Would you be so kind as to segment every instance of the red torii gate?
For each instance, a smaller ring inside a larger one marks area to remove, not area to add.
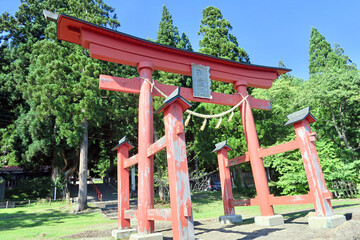
[[[289,69],[260,66],[235,62],[210,56],[169,47],[141,39],[95,25],[88,22],[64,15],[58,15],[44,11],[45,18],[57,22],[58,39],[81,45],[89,51],[91,57],[98,59],[137,67],[140,78],[127,79],[102,75],[100,77],[100,88],[108,90],[139,94],[139,112],[138,155],[128,158],[128,150],[133,147],[123,138],[116,148],[118,153],[118,187],[119,215],[119,229],[124,229],[130,227],[130,218],[137,218],[138,222],[137,233],[144,237],[149,236],[154,230],[154,220],[161,220],[172,221],[174,239],[194,239],[194,234],[186,155],[186,150],[182,112],[191,105],[186,100],[234,106],[244,98],[248,98],[240,107],[243,125],[247,142],[248,152],[247,156],[251,163],[257,194],[257,203],[260,207],[262,218],[257,222],[261,225],[263,220],[274,215],[273,204],[268,186],[257,135],[251,108],[271,110],[270,101],[252,98],[247,92],[247,87],[270,88],[274,80],[280,75],[289,71]],[[152,100],[153,96],[162,96],[155,88],[152,92],[151,84],[153,71],[158,70],[192,76],[191,63],[210,67],[211,79],[233,84],[235,89],[241,95],[231,95],[212,92],[212,100],[192,97],[192,89],[184,88],[159,84],[155,80],[155,85],[163,92],[169,96],[160,110],[164,110],[165,129],[166,135],[153,144],[153,107]],[[153,155],[165,148],[167,149],[169,173],[171,209],[165,210],[154,209]],[[136,212],[129,210],[129,188],[128,171],[129,167],[138,163],[138,182],[138,208]]]
[[[329,190],[327,190],[325,181],[314,142],[316,141],[315,132],[311,132],[309,124],[316,121],[310,112],[310,106],[287,116],[289,121],[284,125],[294,125],[296,136],[295,140],[285,143],[267,148],[258,148],[260,158],[296,149],[300,150],[310,190],[306,195],[283,196],[275,197],[272,194],[267,196],[271,205],[296,204],[305,204],[310,203],[314,204],[316,215],[321,217],[313,217],[309,218],[309,225],[317,227],[335,227],[341,224],[345,221],[345,217],[334,215],[330,200],[333,197]],[[215,145],[213,152],[217,153],[219,167],[219,171],[225,216],[218,219],[224,223],[228,222],[237,221],[237,215],[235,215],[234,206],[242,206],[259,205],[259,198],[247,199],[241,199],[237,200],[233,199],[229,167],[246,162],[251,160],[248,152],[244,155],[232,159],[228,159],[228,151],[232,150],[226,140]],[[271,220],[264,218],[255,217],[255,222],[270,226],[283,223],[283,218],[278,216],[270,216]]]

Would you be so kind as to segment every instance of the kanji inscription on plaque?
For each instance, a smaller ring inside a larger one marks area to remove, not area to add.
[[[193,97],[212,99],[211,92],[211,87],[210,72],[209,74],[210,67],[201,65],[193,64],[192,62],[191,68],[192,66],[192,71],[193,91]]]

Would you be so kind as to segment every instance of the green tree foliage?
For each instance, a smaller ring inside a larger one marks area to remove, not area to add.
[[[249,63],[250,59],[248,55],[245,50],[238,46],[237,38],[229,32],[232,28],[231,24],[225,19],[219,9],[212,6],[209,6],[202,11],[203,16],[198,34],[204,36],[199,42],[199,52],[217,57],[225,58],[230,60]]]
[[[359,182],[360,157],[359,130],[359,123],[360,113],[358,108],[360,99],[359,95],[360,89],[360,76],[359,71],[354,64],[351,64],[351,60],[344,54],[344,50],[336,43],[334,49],[330,52],[325,65],[321,71],[311,75],[310,80],[306,83],[305,89],[309,97],[309,104],[314,107],[314,112],[319,120],[315,125],[318,135],[323,139],[327,141],[328,145],[323,147],[330,153],[323,158],[328,162],[327,166],[335,171],[341,170],[341,175],[330,174],[333,181],[338,181],[342,180]],[[320,148],[320,151],[324,150]]]
[[[291,127],[284,127],[284,125],[287,120],[287,115],[296,111],[302,108],[303,104],[300,100],[299,91],[300,93],[304,81],[288,73],[282,75],[274,81],[272,87],[269,89],[261,89],[257,88],[253,90],[252,95],[256,98],[270,100],[272,109],[270,111],[254,110],[254,117],[256,120],[258,135],[261,144],[272,145],[279,141],[282,141],[290,135],[295,133]]]
[[[309,102],[314,108],[319,117],[323,120],[317,123],[321,136],[325,136],[331,139],[342,149],[349,153],[355,154],[357,158],[360,156],[359,133],[359,126],[358,121],[360,114],[358,107],[360,99],[359,95],[360,79],[359,71],[349,58],[344,54],[344,50],[337,44],[334,45],[334,49],[330,49],[330,44],[326,42],[324,37],[313,27],[311,37],[312,38],[323,40],[321,41],[310,40],[310,48],[309,46],[310,59],[314,59],[313,64],[309,64],[309,69],[311,73],[310,79],[306,84],[306,90],[308,95],[310,95]],[[314,45],[325,46],[327,47],[315,47],[319,49],[325,49],[320,56],[318,52],[318,61],[311,56],[314,51]],[[317,66],[316,71],[312,70],[313,66]]]
[[[81,46],[57,40],[56,33],[56,24],[44,20],[41,14],[42,9],[52,10],[74,16],[99,25],[116,29],[119,25],[115,16],[110,15],[114,10],[101,1],[72,1],[46,2],[29,1],[24,2],[16,16],[26,16],[36,12],[28,21],[24,21],[24,27],[37,26],[36,22],[41,22],[42,36],[32,40],[24,39],[24,44],[28,44],[26,58],[15,59],[21,67],[15,64],[9,72],[10,75],[14,75],[19,67],[23,79],[15,85],[24,103],[19,111],[19,116],[14,125],[9,126],[2,137],[9,136],[8,140],[13,148],[14,156],[20,164],[26,164],[30,166],[50,164],[55,168],[59,168],[68,175],[72,174],[78,165],[79,153],[79,145],[82,140],[84,129],[83,124],[85,118],[88,122],[90,151],[89,168],[96,164],[97,160],[104,156],[104,149],[111,156],[110,149],[117,143],[112,140],[120,139],[125,132],[136,133],[136,117],[129,117],[137,114],[136,99],[132,96],[106,91],[99,91],[98,86],[98,78],[100,73],[126,77],[132,76],[137,73],[131,68],[91,59],[88,53]],[[21,40],[12,41],[18,36],[18,26],[14,24],[14,29],[5,29],[10,35],[5,35],[8,42],[7,51],[18,53],[19,47],[12,44]],[[137,135],[131,135],[128,139],[134,139]],[[14,18],[8,17],[8,22]],[[1,74],[8,74],[5,70]],[[13,77],[14,82],[19,79]],[[4,25],[13,25],[9,23]]]
[[[212,171],[216,169],[217,163],[216,155],[210,151],[214,150],[215,143],[222,141],[227,140],[229,145],[235,150],[229,152],[229,157],[233,157],[244,154],[246,150],[246,143],[241,123],[240,111],[236,110],[231,122],[226,121],[231,116],[225,116],[219,129],[214,128],[220,119],[215,119],[207,121],[207,126],[204,131],[200,131],[204,119],[200,118],[194,118],[190,125],[189,129],[195,136],[193,143],[190,145],[190,149],[198,156],[200,169],[202,168],[208,171]],[[198,34],[203,37],[199,42],[199,52],[217,57],[228,59],[234,61],[249,63],[250,59],[247,53],[238,44],[236,37],[229,32],[232,28],[230,22],[224,19],[219,9],[211,6],[206,8],[201,12],[203,16]],[[196,112],[211,114],[219,113],[229,109],[229,107],[202,103],[194,106]],[[218,92],[229,94],[234,94],[234,87],[230,84],[216,81],[212,81],[212,90]]]
[[[316,28],[312,27],[310,35],[309,54],[309,70],[310,74],[320,73],[326,65],[326,62],[329,56],[329,55],[332,51],[330,44],[326,41],[324,36],[320,34],[318,30]]]
[[[192,51],[192,47],[189,40],[188,36],[183,32],[181,37],[180,37],[178,29],[173,23],[172,17],[169,11],[164,4],[162,11],[162,16],[157,33],[157,37],[156,42],[161,44],[186,50]],[[154,78],[160,81],[160,83],[178,86],[191,86],[191,78],[177,74],[160,71],[156,71],[154,74]],[[155,108],[160,106],[158,102],[155,102]]]
[[[159,28],[157,32],[157,37],[156,42],[165,45],[173,47],[176,47],[180,39],[177,27],[173,26],[173,22],[172,17],[166,6],[164,4],[162,11],[162,16],[161,20],[159,24]]]
[[[31,177],[33,178],[25,179],[21,179],[16,187],[8,189],[6,192],[5,198],[9,200],[17,201],[18,200],[29,200],[52,197],[54,188],[54,184],[49,177]]]
[[[338,44],[332,49],[325,39],[317,30],[313,28],[311,36],[309,51],[310,58],[309,70],[312,74],[309,81],[302,81],[288,74],[283,75],[273,83],[273,87],[267,90],[255,89],[252,94],[256,97],[272,100],[272,112],[256,112],[257,123],[261,121],[258,130],[260,141],[264,147],[278,144],[293,140],[295,136],[293,128],[281,126],[286,122],[286,115],[307,106],[312,106],[311,113],[319,120],[311,125],[312,131],[318,133],[318,140],[316,144],[325,179],[330,189],[336,181],[359,181],[359,147],[358,124],[359,112],[357,108],[359,101],[359,88],[360,84],[359,72]],[[307,193],[308,185],[299,151],[292,151],[264,158],[265,166],[273,170],[272,178],[275,182],[275,193],[290,194]]]
[[[265,148],[270,146],[279,144],[294,140],[295,136],[294,128],[290,126],[285,127],[284,125],[287,120],[287,115],[296,111],[302,108],[299,93],[302,89],[303,81],[288,73],[282,75],[273,82],[273,86],[269,89],[254,89],[252,93],[254,97],[262,99],[270,100],[272,107],[271,111],[254,110],[254,114],[260,145]],[[301,159],[300,153],[298,150],[271,156],[264,158],[264,166],[268,168],[273,181],[270,185],[275,187],[271,187],[271,191],[275,194],[286,194],[305,193],[307,190],[307,181],[303,165]],[[280,62],[279,67],[285,67],[284,63]]]
[[[192,51],[192,47],[189,40],[187,35],[183,32],[180,38],[179,32],[177,27],[173,25],[173,22],[172,17],[169,11],[165,5],[164,4],[162,11],[162,16],[161,20],[159,24],[159,28],[157,32],[157,37],[156,42],[165,45],[172,47],[176,47],[182,49]]]
[[[47,21],[42,17],[41,13],[42,9],[49,5],[49,1],[37,1],[31,0],[27,1],[23,1],[14,17],[5,12],[1,15],[0,20],[1,55],[2,60],[0,72],[0,90],[1,118],[7,122],[1,126],[5,128],[0,131],[4,134],[1,141],[2,145],[11,145],[11,151],[10,156],[12,162],[21,162],[17,157],[21,157],[26,150],[17,153],[15,145],[21,145],[17,142],[20,138],[15,134],[17,126],[13,122],[17,117],[24,118],[30,107],[23,99],[21,88],[29,72],[28,68],[30,64],[31,50],[33,44],[38,41],[44,39],[44,32]]]
[[[338,143],[339,147],[354,152],[358,157],[360,147],[359,142],[360,138],[359,121],[360,113],[358,108],[360,99],[359,95],[360,87],[360,77],[358,69],[350,69],[345,66],[341,67],[331,65],[327,65],[321,74],[317,74],[312,76],[307,84],[307,88],[312,90],[310,94],[311,96],[310,102],[312,106],[320,106],[322,107],[315,110],[319,118],[324,120],[316,124],[319,126],[319,134],[334,138],[334,141]]]
[[[192,51],[192,47],[188,38],[186,34],[183,32],[181,38],[177,28],[173,23],[172,17],[169,11],[164,4],[162,11],[162,16],[157,33],[157,37],[156,41],[157,43],[186,50]],[[190,77],[177,74],[160,71],[155,71],[152,77],[160,82],[160,83],[170,85],[186,87],[191,87],[191,79]],[[157,130],[155,134],[158,138],[165,134],[164,133],[163,117],[161,113],[161,115],[155,115],[155,127]],[[159,108],[162,104],[164,99],[162,98],[155,98],[154,105],[155,109]]]

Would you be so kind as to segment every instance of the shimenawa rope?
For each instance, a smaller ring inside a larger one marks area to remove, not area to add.
[[[196,117],[204,118],[204,120],[202,125],[201,130],[204,130],[205,127],[207,122],[207,119],[218,118],[219,118],[219,120],[215,128],[219,128],[222,120],[222,117],[230,113],[231,113],[230,118],[229,116],[228,122],[229,122],[233,119],[235,109],[236,109],[245,101],[248,103],[247,99],[249,95],[245,96],[245,97],[240,93],[238,93],[242,96],[242,100],[230,109],[221,113],[217,114],[209,115],[197,113],[190,110],[186,110],[185,112],[189,114],[185,122],[185,126],[187,126],[190,120],[191,116],[192,115]],[[149,79],[143,77],[139,77],[142,79],[148,82],[151,86],[151,92],[153,92],[153,88],[155,88],[160,94],[166,98],[168,97],[168,96],[155,86],[155,82],[150,82]]]

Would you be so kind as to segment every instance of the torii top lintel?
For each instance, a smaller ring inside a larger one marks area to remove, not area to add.
[[[99,26],[68,16],[60,14],[57,20],[58,39],[78,44],[89,50],[91,58],[133,66],[137,66],[141,62],[151,62],[156,70],[158,70],[192,76],[191,63],[198,64],[210,67],[210,79],[230,83],[237,81],[246,81],[249,87],[266,88],[270,88],[274,80],[280,75],[290,71],[290,69],[270,67],[241,63],[198,53],[183,50],[159,44],[132,36],[106,28]]]

